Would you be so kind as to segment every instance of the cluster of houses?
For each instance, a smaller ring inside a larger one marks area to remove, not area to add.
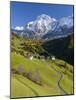
[[[34,59],[32,58],[36,58],[44,60],[46,59],[47,60],[51,59],[53,61],[56,59],[55,56],[51,55],[53,56],[47,56],[35,54],[29,53],[25,56],[29,59],[32,60]]]
[[[42,59],[43,60],[47,60],[52,59],[50,60],[55,61],[56,57],[53,55],[50,56],[45,54],[39,54],[41,55],[37,54],[36,54],[25,52],[24,55],[24,57],[29,58],[27,59],[33,60],[33,58]],[[15,51],[15,53],[16,53],[16,52]]]

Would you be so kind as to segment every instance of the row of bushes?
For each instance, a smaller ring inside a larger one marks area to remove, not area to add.
[[[18,74],[28,78],[29,79],[34,82],[38,84],[38,85],[42,85],[42,81],[39,71],[37,69],[35,72],[31,72],[30,70],[30,72],[26,72],[22,66],[20,66],[16,69],[12,68],[12,74]]]

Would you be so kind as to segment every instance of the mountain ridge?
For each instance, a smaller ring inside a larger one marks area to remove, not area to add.
[[[21,36],[34,39],[41,39],[48,40],[51,39],[49,40],[56,38],[65,37],[66,35],[66,38],[69,34],[73,33],[74,29],[73,28],[73,16],[64,17],[58,20],[45,14],[43,14],[39,16],[36,18],[36,20],[29,22],[25,25],[24,30],[18,30],[18,32]]]

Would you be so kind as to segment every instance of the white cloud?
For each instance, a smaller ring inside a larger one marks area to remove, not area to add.
[[[17,26],[16,25],[15,30],[23,30],[25,28],[22,26]]]

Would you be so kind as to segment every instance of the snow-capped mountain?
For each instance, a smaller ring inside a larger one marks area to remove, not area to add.
[[[26,30],[33,31],[37,37],[41,37],[46,34],[48,34],[46,33],[50,30],[53,30],[53,25],[56,21],[56,19],[50,17],[50,16],[43,14],[39,16],[38,16],[36,20],[28,23],[25,27],[25,32],[26,34]]]
[[[44,33],[45,34],[48,32],[51,27],[52,23],[56,21],[56,19],[50,17],[47,15],[43,14],[39,16],[38,16],[36,20],[32,22],[28,23],[28,30],[31,26],[32,31],[36,32],[36,33],[40,34]]]
[[[51,30],[53,31],[49,30],[46,35],[43,36],[43,39],[48,39],[57,38],[66,37],[71,34],[72,34],[74,30],[73,29],[73,16],[70,16],[62,18],[54,23],[53,23],[52,27],[53,25],[53,30]]]
[[[59,25],[63,27],[66,25],[67,28],[69,28],[73,26],[73,16],[67,16],[69,17],[64,17],[59,20]]]
[[[43,14],[39,16],[36,18],[36,20],[29,22],[25,25],[24,30],[25,31],[21,32],[21,35],[26,36],[24,37],[33,38],[44,39],[48,40],[47,39],[57,38],[64,37],[72,33],[73,33],[73,16],[64,17],[58,20],[45,14]]]

